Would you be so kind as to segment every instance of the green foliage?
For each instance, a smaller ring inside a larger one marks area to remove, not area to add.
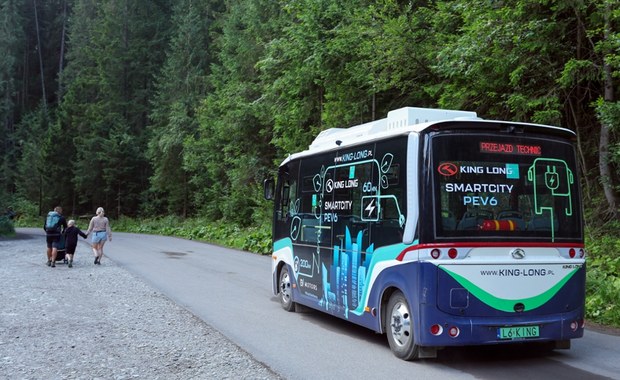
[[[243,240],[240,249],[265,255],[270,255],[272,252],[271,229],[269,226],[269,223],[264,223],[259,226],[252,228],[246,231],[247,235]]]
[[[12,206],[11,206],[9,197],[0,189],[0,237],[6,236],[10,236],[14,234],[14,224],[13,220],[16,215]]]
[[[77,202],[81,209],[91,210],[100,205],[110,210],[117,210],[128,215],[135,214],[139,208],[150,172],[150,167],[145,153],[148,140],[146,128],[146,116],[150,109],[150,99],[153,94],[152,80],[160,68],[164,58],[168,35],[169,17],[168,2],[143,2],[132,0],[93,2],[89,0],[78,0],[75,5],[73,21],[68,30],[72,42],[66,74],[66,93],[61,104],[60,121],[76,147],[68,183],[74,186]]]
[[[18,60],[22,54],[20,42],[23,38],[23,28],[17,2],[4,0],[0,0],[0,51],[2,55],[0,59],[0,206],[4,205],[3,200],[13,192],[13,185],[16,175],[15,158],[16,152],[14,131],[15,117],[14,107],[15,103],[13,96],[18,82],[17,74]],[[0,208],[0,213],[4,209]]]
[[[15,232],[13,223],[8,216],[0,215],[0,237],[3,236],[10,236],[14,234]]]
[[[596,111],[598,120],[604,125],[608,126],[611,132],[617,135],[620,131],[620,101],[613,102],[605,101],[601,98],[596,101]],[[608,161],[618,167],[620,167],[620,141],[610,144]],[[615,190],[620,192],[620,189]],[[620,187],[620,185],[616,186]]]
[[[602,123],[608,125],[613,131],[618,132],[620,131],[620,101],[612,102],[607,102],[600,98],[596,101],[596,110],[598,118]]]
[[[55,202],[52,195],[47,191],[51,178],[47,176],[46,165],[46,159],[52,151],[48,120],[42,107],[40,107],[23,117],[14,136],[21,147],[19,156],[16,157],[16,169],[18,174],[15,179],[15,184],[18,190],[18,196],[33,201],[38,201],[42,203],[49,204]]]
[[[212,243],[265,255],[271,253],[271,229],[269,223],[262,223],[255,227],[242,228],[235,224],[222,221],[213,222],[203,218],[184,219],[174,216],[138,220],[125,217],[111,221],[115,231],[165,235]]]
[[[620,225],[616,224],[606,228],[604,234],[592,236],[587,241],[588,254],[587,271],[587,278],[586,317],[599,323],[620,327],[620,306],[618,303],[618,295],[620,295],[620,254],[620,238],[617,237],[620,230]]]
[[[196,133],[198,122],[195,114],[200,102],[207,95],[207,84],[205,78],[211,65],[209,31],[215,9],[210,0],[196,1],[185,1],[177,2],[173,9],[172,20],[172,34],[166,60],[156,82],[156,91],[151,112],[151,134],[148,144],[148,157],[155,169],[150,179],[152,190],[158,202],[150,204],[157,207],[156,214],[162,214],[166,211],[179,215],[186,216],[192,213],[193,200],[191,195],[196,191],[190,180],[190,176],[183,163],[184,152],[183,145],[185,140]]]
[[[183,160],[183,166],[190,174],[190,182],[196,190],[193,201],[201,206],[203,215],[216,219],[222,218],[233,223],[245,226],[250,225],[261,198],[260,187],[264,178],[273,168],[274,152],[270,145],[273,118],[263,104],[260,79],[255,66],[258,58],[264,54],[265,47],[276,34],[279,1],[269,0],[231,1],[226,13],[217,20],[214,36],[215,55],[208,84],[213,88],[197,110],[198,127],[196,133],[185,140]]]
[[[18,226],[28,226],[33,225],[32,221],[36,220],[36,225],[41,224],[42,221],[37,204],[28,200],[24,198],[15,198],[11,203],[12,208],[16,214],[15,220]]]
[[[490,116],[556,124],[561,124],[561,107],[556,81],[563,68],[563,62],[571,58],[566,45],[572,43],[563,37],[571,18],[562,13],[562,9],[550,7],[538,1],[521,1],[517,6],[505,7],[484,0],[474,1],[455,1],[451,7],[443,8],[436,27],[440,33],[447,33],[448,41],[439,52],[435,71],[450,80],[441,92],[440,104],[450,108],[477,109]],[[460,19],[460,25],[454,22]]]

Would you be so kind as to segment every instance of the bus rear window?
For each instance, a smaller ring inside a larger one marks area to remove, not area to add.
[[[432,164],[435,207],[435,238],[481,239],[530,239],[550,241],[575,240],[581,238],[581,208],[579,198],[574,149],[571,142],[549,138],[529,138],[501,135],[444,133],[432,137]]]

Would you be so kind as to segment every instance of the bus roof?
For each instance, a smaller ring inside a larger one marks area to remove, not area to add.
[[[307,150],[292,155],[283,161],[282,165],[294,158],[304,156],[370,141],[414,132],[419,133],[432,126],[442,122],[468,122],[475,121],[481,123],[504,123],[516,126],[531,126],[543,128],[557,132],[574,133],[567,129],[547,125],[506,121],[486,120],[478,117],[476,112],[466,111],[409,107],[389,111],[387,117],[370,122],[346,128],[330,128],[319,133]]]

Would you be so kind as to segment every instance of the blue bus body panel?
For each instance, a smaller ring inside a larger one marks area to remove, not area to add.
[[[466,295],[469,300],[468,307],[455,309],[453,313],[446,313],[438,307],[449,300],[452,289],[462,289],[462,285],[448,276],[434,264],[423,262],[406,262],[386,267],[376,277],[369,292],[363,312],[358,313],[341,306],[327,305],[321,300],[302,294],[299,290],[299,284],[293,288],[293,301],[330,314],[365,327],[377,332],[383,332],[381,325],[381,301],[384,291],[391,288],[400,289],[406,297],[415,320],[414,333],[416,344],[428,347],[473,345],[524,342],[516,338],[510,340],[497,338],[499,327],[524,326],[538,326],[540,335],[527,341],[554,341],[578,338],[583,336],[583,325],[573,331],[570,326],[571,322],[584,320],[583,296],[585,280],[585,266],[578,270],[555,295],[541,308],[519,313],[499,311],[481,301],[471,294]],[[439,336],[435,336],[430,333],[430,327],[434,324],[439,324],[446,330],[451,327],[457,327],[461,333],[456,337],[451,337],[445,332]],[[575,300],[575,304],[567,304],[566,299]],[[289,266],[289,272],[295,269]],[[277,275],[274,271],[274,282]]]
[[[539,336],[534,338],[526,338],[530,341],[555,341],[583,337],[583,325],[573,331],[569,325],[575,321],[583,321],[584,316],[585,266],[581,267],[547,302],[538,308],[521,312],[506,312],[495,309],[465,290],[468,306],[452,307],[451,313],[440,310],[448,305],[451,299],[456,302],[465,298],[458,294],[455,301],[451,293],[456,289],[463,292],[463,286],[449,276],[435,265],[428,263],[411,263],[415,266],[420,266],[421,279],[430,286],[420,286],[425,297],[420,299],[418,319],[421,328],[417,329],[416,343],[422,346],[453,346],[521,342],[525,340],[517,339],[499,339],[498,334],[500,327],[539,326]],[[440,336],[435,336],[430,333],[430,327],[434,324],[439,324],[446,329],[456,326],[460,332],[458,336],[453,338],[445,333]],[[413,298],[409,302],[416,302]]]

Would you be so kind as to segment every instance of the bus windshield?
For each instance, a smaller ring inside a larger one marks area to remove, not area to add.
[[[462,133],[452,132],[438,132],[432,138],[432,174],[434,190],[435,239],[482,240],[526,240],[556,242],[573,242],[582,240],[580,195],[578,191],[574,149],[570,141],[553,137],[526,137],[515,135],[502,135],[486,133]]]

